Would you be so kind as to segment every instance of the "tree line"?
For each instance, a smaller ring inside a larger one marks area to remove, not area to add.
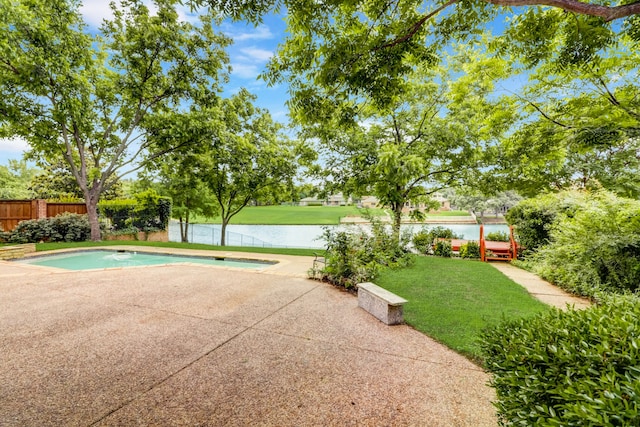
[[[638,197],[640,100],[637,96],[640,31],[637,4],[605,5],[559,0],[550,3],[490,1],[345,1],[253,0],[249,1],[197,0],[187,2],[194,7],[203,6],[200,24],[181,22],[173,0],[157,0],[154,14],[141,0],[125,0],[113,4],[113,19],[105,20],[96,35],[87,29],[75,0],[15,2],[0,0],[2,35],[0,45],[0,136],[26,138],[32,147],[27,157],[43,168],[68,170],[87,205],[93,240],[100,238],[96,204],[128,174],[138,172],[160,185],[173,199],[177,215],[187,221],[192,211],[220,213],[224,227],[239,210],[257,198],[288,191],[303,172],[321,183],[326,191],[338,190],[355,195],[374,194],[393,211],[395,230],[399,230],[401,210],[406,202],[423,203],[431,193],[452,186],[493,194],[512,189],[525,196],[571,187],[603,187],[629,197]],[[269,83],[287,83],[291,96],[289,106],[296,137],[255,105],[255,97],[245,89],[230,97],[221,96],[230,69],[226,50],[232,41],[214,28],[226,18],[259,23],[264,12],[286,7],[288,35],[262,76]]]

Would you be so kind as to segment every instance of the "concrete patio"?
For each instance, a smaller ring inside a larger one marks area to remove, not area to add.
[[[490,401],[495,395],[486,384],[489,378],[478,366],[406,325],[388,327],[358,307],[356,298],[329,285],[302,278],[311,264],[308,258],[255,255],[264,259],[280,258],[281,263],[260,273],[193,265],[180,265],[79,272],[63,272],[0,261],[0,426],[120,425],[225,426],[253,425],[274,426],[496,426],[496,419]]]

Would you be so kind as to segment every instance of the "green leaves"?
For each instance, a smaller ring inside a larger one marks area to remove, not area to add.
[[[602,305],[582,310],[554,311],[528,319],[505,323],[483,334],[482,345],[486,367],[493,375],[491,385],[496,389],[497,397],[495,404],[502,425],[561,425],[566,426],[599,425],[634,425],[640,415],[640,372],[637,367],[640,361],[640,352],[634,344],[640,337],[640,303],[636,297],[617,297]]]

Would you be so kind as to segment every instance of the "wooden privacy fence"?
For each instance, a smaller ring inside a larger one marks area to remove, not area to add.
[[[10,231],[14,229],[19,222],[26,220],[53,217],[65,212],[80,214],[87,214],[85,203],[49,203],[45,200],[39,199],[37,200],[0,200],[0,228],[4,231]]]

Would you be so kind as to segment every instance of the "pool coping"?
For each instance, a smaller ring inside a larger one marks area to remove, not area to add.
[[[260,274],[274,274],[297,277],[308,277],[307,272],[311,267],[314,257],[243,252],[196,249],[171,248],[125,245],[110,245],[108,246],[98,246],[87,248],[70,248],[25,254],[24,258],[32,258],[58,254],[98,250],[114,252],[122,251],[179,256],[190,256],[216,258],[229,258],[240,261],[253,261],[266,263],[266,267],[253,269],[185,262],[161,264],[145,266],[114,267],[82,270],[69,270],[60,268],[21,263],[10,261],[0,261],[0,264],[4,263],[22,266],[34,270],[51,273],[65,273],[69,274],[92,271],[105,271],[126,269],[153,268],[163,267],[169,265],[181,265],[249,272]]]

